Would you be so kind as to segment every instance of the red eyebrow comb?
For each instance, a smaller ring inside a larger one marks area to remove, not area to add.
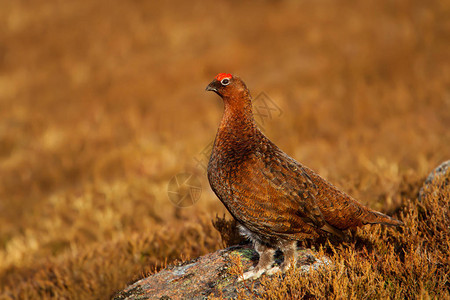
[[[228,73],[220,73],[214,78],[219,81],[220,81],[224,79],[225,78],[231,79],[232,77],[232,75]]]

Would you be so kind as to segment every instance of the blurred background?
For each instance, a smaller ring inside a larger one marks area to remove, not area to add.
[[[70,297],[82,294],[104,299],[131,281],[177,259],[188,259],[224,247],[211,222],[217,215],[225,214],[225,209],[211,191],[204,170],[197,161],[214,138],[223,110],[220,97],[204,91],[206,86],[219,72],[233,73],[243,78],[254,96],[264,93],[280,111],[266,120],[264,133],[283,150],[371,207],[386,212],[398,210],[405,187],[423,178],[450,153],[450,3],[445,1],[384,0],[380,1],[169,1],[35,1],[0,1],[0,287],[5,297]],[[184,208],[174,205],[168,198],[169,181],[179,173],[193,174],[202,188],[196,204]]]

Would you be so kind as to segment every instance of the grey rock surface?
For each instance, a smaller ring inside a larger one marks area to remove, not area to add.
[[[244,283],[239,281],[237,275],[230,274],[229,269],[236,265],[236,258],[240,263],[244,272],[257,263],[258,257],[257,253],[248,245],[241,246],[239,245],[217,251],[179,265],[169,267],[155,274],[134,283],[115,295],[114,299],[205,299],[210,296],[220,296],[231,299],[237,297],[237,290],[244,287]],[[311,250],[299,249],[298,252],[299,256],[297,266],[299,272],[308,272],[312,270],[324,267],[331,267],[331,261],[325,257],[320,257]],[[260,279],[255,280],[251,282],[253,288],[252,292],[248,291],[248,296],[250,297],[255,294],[259,294],[258,288],[261,286],[259,280],[267,275],[263,275]],[[282,262],[282,258],[279,254],[275,262],[279,264]]]
[[[419,198],[420,200],[424,197],[425,188],[431,184],[437,177],[445,176],[449,170],[450,168],[450,160],[447,160],[442,163],[431,172],[427,177],[422,187],[419,192]],[[449,184],[448,180],[445,180],[445,185]]]

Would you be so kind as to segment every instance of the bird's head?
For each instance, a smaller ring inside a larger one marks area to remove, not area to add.
[[[238,77],[231,74],[225,73],[219,73],[214,79],[206,88],[206,91],[212,91],[216,93],[223,98],[241,95],[248,92],[247,88],[244,82]]]

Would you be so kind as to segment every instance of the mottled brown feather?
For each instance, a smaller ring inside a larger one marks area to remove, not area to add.
[[[401,222],[381,213],[372,210],[362,205],[311,170],[297,162],[282,151],[259,130],[253,118],[250,92],[240,78],[232,76],[226,86],[216,79],[206,88],[215,92],[223,98],[225,108],[223,117],[217,133],[208,167],[208,178],[213,191],[254,242],[275,247],[287,241],[318,237],[322,233],[327,232],[337,235],[342,235],[341,231],[363,225],[377,223],[389,225],[401,225]]]

